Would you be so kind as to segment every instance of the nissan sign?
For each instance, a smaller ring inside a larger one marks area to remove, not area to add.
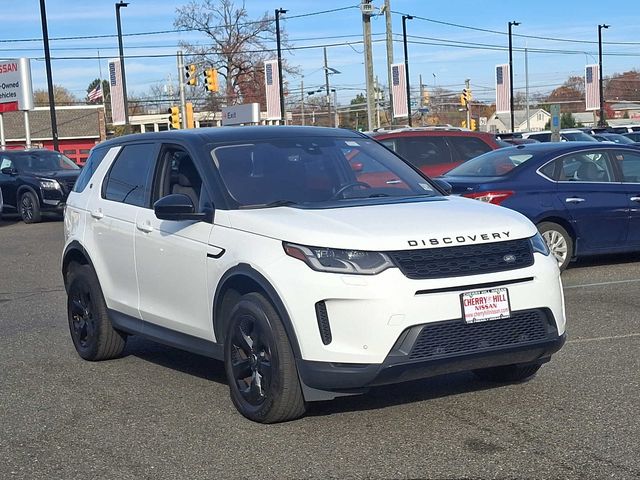
[[[27,57],[17,59],[0,61],[0,111],[30,110],[34,109],[31,76],[30,61]]]

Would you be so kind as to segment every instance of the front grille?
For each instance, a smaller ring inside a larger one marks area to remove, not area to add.
[[[417,338],[408,357],[413,360],[432,359],[454,355],[467,354],[526,344],[533,342],[545,340],[551,334],[557,335],[557,331],[543,310],[527,310],[512,313],[510,318],[470,324],[466,324],[463,320],[453,320],[424,325]]]
[[[388,254],[404,275],[411,279],[429,279],[464,276],[500,272],[526,267],[533,264],[533,254],[529,239],[519,239],[492,243],[413,250],[408,250],[388,252]],[[509,262],[504,259],[509,258]]]
[[[332,340],[332,336],[327,310],[326,305],[324,301],[320,301],[315,304],[315,307],[319,331],[323,344],[326,345],[330,344]]]

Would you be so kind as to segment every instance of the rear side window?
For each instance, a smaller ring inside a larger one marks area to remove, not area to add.
[[[81,193],[85,189],[96,170],[109,150],[109,148],[94,148],[91,153],[77,180],[73,189],[74,192]]]
[[[442,137],[429,136],[421,137],[402,137],[396,139],[396,152],[417,168],[451,163],[451,158],[449,149],[445,141]]]
[[[150,173],[153,162],[153,154],[156,150],[152,144],[125,145],[116,159],[109,173],[104,192],[105,199],[143,207],[147,207],[151,188]]]
[[[637,153],[629,151],[621,151],[619,150],[614,153],[615,160],[621,168],[623,176],[623,182],[634,183],[640,183],[640,153]]]
[[[480,139],[475,137],[466,137],[462,136],[458,137],[454,136],[450,136],[446,139],[454,148],[458,152],[459,156],[458,161],[465,161],[483,154],[493,149],[486,143]]]
[[[501,176],[506,175],[520,165],[533,158],[532,154],[513,149],[505,150],[499,149],[482,155],[468,161],[449,171],[446,175],[456,176],[487,177]]]

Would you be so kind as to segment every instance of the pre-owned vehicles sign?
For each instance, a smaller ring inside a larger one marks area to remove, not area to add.
[[[31,76],[30,61],[27,57],[18,59],[6,60],[0,62],[0,112],[4,111],[21,110],[29,110],[33,109],[33,100]]]

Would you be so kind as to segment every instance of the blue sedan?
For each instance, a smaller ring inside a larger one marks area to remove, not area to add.
[[[636,148],[624,145],[583,142],[529,144],[495,150],[470,160],[439,177],[451,184],[453,193],[510,208],[522,213],[535,223],[555,256],[561,269],[565,268],[571,260],[581,256],[621,252],[640,251],[640,151]]]

